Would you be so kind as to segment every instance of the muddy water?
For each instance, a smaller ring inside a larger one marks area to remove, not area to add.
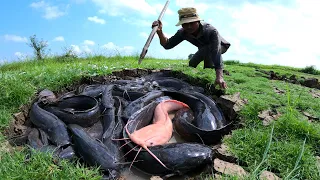
[[[125,179],[126,180],[151,180],[149,179],[153,176],[151,175],[145,174],[145,173],[137,169],[136,169],[132,166],[130,172],[128,168],[121,173],[121,177]],[[169,141],[168,143],[182,142],[186,142],[180,138],[179,135],[174,132],[172,137]],[[181,180],[186,179],[183,177],[171,177],[170,180]],[[172,119],[174,116],[174,114],[172,113],[168,116]]]

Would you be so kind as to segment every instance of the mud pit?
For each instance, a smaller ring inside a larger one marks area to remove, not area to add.
[[[198,166],[192,167],[188,164],[178,163],[179,159],[174,162],[162,157],[162,161],[168,161],[171,167],[176,166],[174,170],[158,172],[162,176],[175,174],[169,179],[183,179],[187,177],[194,177],[204,172],[212,173],[213,162],[216,157],[227,161],[234,162],[235,158],[230,158],[228,153],[225,157],[219,150],[221,138],[225,135],[229,134],[234,127],[237,113],[246,101],[241,101],[239,94],[232,96],[223,96],[223,92],[212,88],[204,88],[207,82],[189,77],[181,73],[167,70],[126,69],[122,71],[113,72],[112,75],[86,78],[75,84],[55,92],[48,90],[39,91],[35,100],[29,104],[21,107],[21,112],[15,114],[12,122],[6,134],[11,145],[18,146],[28,145],[36,149],[42,150],[46,147],[53,146],[60,150],[54,151],[56,156],[66,159],[72,159],[76,157],[84,157],[84,163],[90,166],[93,162],[101,165],[101,163],[105,165],[104,173],[111,176],[114,172],[106,168],[120,170],[120,179],[150,179],[154,174],[146,174],[145,163],[134,162],[133,166],[138,165],[140,170],[133,168],[128,170],[129,164],[120,167],[103,162],[96,162],[102,159],[95,160],[83,150],[81,143],[86,142],[82,139],[77,141],[77,137],[84,138],[82,132],[86,132],[93,140],[98,139],[97,141],[89,141],[94,146],[99,146],[105,154],[101,156],[109,156],[118,159],[132,148],[132,142],[127,145],[119,152],[114,152],[115,148],[110,148],[106,150],[104,146],[114,143],[117,148],[125,142],[106,140],[106,130],[114,139],[116,128],[120,139],[127,134],[124,128],[128,120],[138,110],[157,100],[151,95],[148,102],[144,99],[143,104],[133,106],[135,100],[140,99],[155,89],[171,93],[160,94],[188,104],[192,111],[180,112],[184,116],[176,117],[177,111],[168,113],[174,124],[172,137],[167,144],[185,144],[189,148],[198,143],[198,151],[192,152],[193,149],[185,149],[195,154],[202,153],[210,147],[210,154],[205,157],[199,157]],[[45,129],[53,123],[44,124],[40,120],[48,115],[37,114],[36,108],[42,109],[46,113],[55,114],[54,118],[60,119],[63,124],[52,126],[51,130]],[[109,84],[115,84],[120,87],[117,92],[112,91],[113,104],[103,104],[101,99]],[[169,154],[169,159],[178,156],[191,159],[190,153],[174,154],[166,150],[174,147],[153,149],[149,147],[152,152],[159,151],[159,155],[165,153]],[[106,123],[105,114],[108,110],[113,113],[111,120],[124,122],[119,130],[118,123],[113,123],[113,130],[111,134],[108,130],[112,125],[112,123]],[[144,161],[153,165],[158,163],[147,158],[147,152],[143,151],[138,158],[145,158]],[[136,148],[133,152],[129,153],[125,162],[131,162],[137,152]],[[193,111],[193,120],[189,122],[182,118]],[[76,124],[80,125],[68,129],[69,124]],[[193,122],[198,116],[198,124]],[[164,167],[154,165],[155,169]],[[199,99],[203,105],[197,105]],[[209,157],[209,161],[200,160]],[[193,96],[183,96],[188,93]],[[56,134],[61,131],[65,131],[65,133]],[[211,123],[202,123],[209,120]],[[73,145],[80,143],[77,147]],[[52,133],[53,128],[56,132]],[[113,98],[116,96],[121,98]],[[131,110],[129,107],[131,102]],[[189,98],[189,101],[184,101]]]

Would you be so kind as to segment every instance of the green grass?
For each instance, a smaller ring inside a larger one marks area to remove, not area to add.
[[[99,173],[97,168],[86,168],[78,162],[72,163],[66,160],[58,161],[53,158],[50,153],[34,152],[28,157],[28,153],[21,151],[15,151],[10,154],[6,153],[0,155],[1,161],[1,166],[0,171],[1,179],[15,179],[19,180],[40,179],[83,179],[98,180],[102,177]]]
[[[230,148],[231,152],[242,162],[247,163],[245,170],[249,172],[247,179],[254,179],[264,170],[274,171],[280,178],[313,179],[320,179],[320,172],[316,164],[316,155],[320,155],[319,149],[320,141],[320,122],[311,123],[302,114],[302,110],[320,118],[320,98],[313,98],[309,92],[310,88],[267,79],[264,75],[255,69],[260,69],[268,71],[272,70],[280,74],[320,78],[320,76],[302,73],[298,68],[279,66],[270,66],[247,63],[241,63],[237,61],[225,61],[225,69],[230,72],[230,76],[225,76],[229,89],[226,90],[226,94],[233,94],[240,91],[241,98],[248,99],[248,104],[244,106],[240,113],[242,128],[233,131],[231,137],[223,140]],[[187,67],[188,61],[147,58],[138,66],[138,56],[131,57],[119,56],[114,57],[92,56],[91,57],[75,59],[71,58],[58,60],[53,58],[42,61],[33,61],[17,62],[0,66],[0,127],[3,131],[9,124],[13,113],[18,112],[19,107],[32,101],[36,92],[45,88],[55,91],[75,83],[83,77],[106,75],[112,72],[126,68],[148,68],[153,69],[170,68],[190,76],[190,80],[208,86],[214,82],[215,74],[211,69],[203,69],[203,62],[196,68]],[[99,179],[100,175],[96,169],[84,167],[76,163],[71,163],[64,161],[57,166],[50,155],[36,152],[29,160],[25,162],[26,152],[15,150],[8,152],[1,150],[0,155],[1,164],[0,171],[0,179],[35,179],[41,175],[48,179]],[[269,109],[275,109],[283,115],[271,125],[264,127],[258,116],[259,111]],[[275,87],[287,92],[283,94],[278,94],[273,91]],[[237,177],[225,176],[224,179],[237,179]],[[5,140],[4,136],[0,135],[1,145]],[[211,179],[213,175],[204,175]]]

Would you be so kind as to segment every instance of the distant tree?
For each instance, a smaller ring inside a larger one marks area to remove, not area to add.
[[[44,58],[47,46],[48,46],[47,41],[41,40],[39,41],[36,37],[36,35],[32,35],[34,36],[30,36],[30,42],[27,44],[32,48],[33,48],[35,56],[36,56],[37,60],[43,60],[43,58]]]

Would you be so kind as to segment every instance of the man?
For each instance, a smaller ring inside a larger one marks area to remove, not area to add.
[[[221,37],[218,32],[217,29],[208,23],[204,22],[198,15],[196,9],[191,7],[192,8],[182,8],[178,11],[179,17],[179,21],[176,26],[182,25],[182,28],[177,31],[175,35],[170,38],[168,38],[163,34],[161,21],[154,21],[151,27],[158,26],[157,33],[160,40],[160,44],[166,49],[170,49],[174,47],[184,40],[186,40],[194,45],[198,47],[198,51],[192,56],[189,62],[189,66],[196,68],[201,61],[204,60],[204,68],[214,68],[216,72],[216,77],[214,85],[219,85],[221,88],[226,89],[227,85],[223,78],[223,64],[221,55],[227,51],[231,44]]]

